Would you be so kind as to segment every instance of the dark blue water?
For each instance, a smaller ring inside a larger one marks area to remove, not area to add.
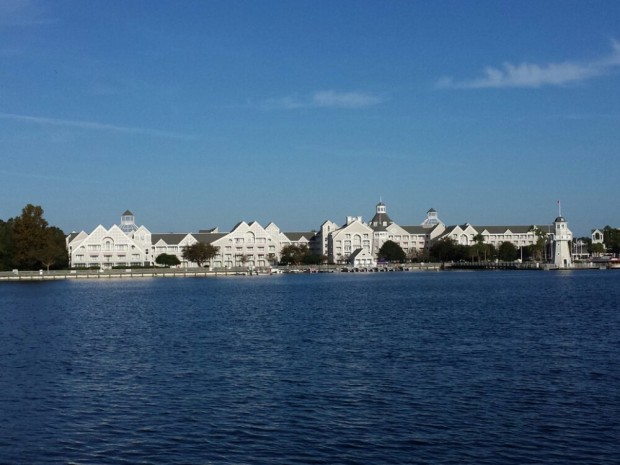
[[[620,271],[567,272],[394,273],[188,279],[101,280],[40,283],[0,283],[0,463],[5,464],[542,464],[619,464],[620,456]]]

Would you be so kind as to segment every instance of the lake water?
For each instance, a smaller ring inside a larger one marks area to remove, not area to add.
[[[586,464],[619,464],[620,453],[620,271],[516,272],[446,272],[292,275],[256,277],[101,280],[0,284],[0,464]]]

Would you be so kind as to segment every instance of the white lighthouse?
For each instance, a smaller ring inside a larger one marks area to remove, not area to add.
[[[561,268],[568,268],[572,267],[572,263],[570,247],[570,241],[572,241],[572,233],[568,228],[566,219],[560,215],[554,220],[554,266]]]

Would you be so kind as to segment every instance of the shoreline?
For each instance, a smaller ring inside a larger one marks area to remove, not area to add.
[[[389,272],[456,271],[515,271],[522,270],[545,271],[566,271],[599,270],[608,268],[595,263],[588,263],[583,266],[574,266],[570,268],[557,268],[550,264],[508,263],[489,263],[485,264],[471,263],[455,263],[449,264],[430,263],[426,264],[410,264],[406,266],[385,267],[370,269],[356,269],[339,266],[279,268],[254,270],[241,269],[213,270],[195,268],[179,269],[129,269],[107,270],[89,270],[17,271],[0,272],[0,282],[39,281],[98,279],[170,278],[212,278],[226,276],[267,276],[283,274],[350,273],[360,273],[367,274]]]

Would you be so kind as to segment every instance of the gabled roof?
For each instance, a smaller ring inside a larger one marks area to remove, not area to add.
[[[349,256],[349,260],[353,260],[359,256],[364,254],[369,256],[371,255],[362,248],[358,248]]]
[[[152,244],[156,244],[157,242],[162,241],[169,245],[178,245],[182,240],[188,236],[188,233],[156,233],[151,235],[151,240]]]
[[[444,231],[444,235],[447,234],[451,233],[457,229],[457,228],[461,229],[462,228],[458,225],[453,225],[449,226],[446,226],[445,230]]]
[[[239,222],[232,228],[231,232],[232,232],[238,228],[242,225],[244,225],[248,226],[248,224],[244,221],[243,220]]]
[[[126,210],[122,215],[123,216],[134,216],[134,215],[130,210]]]
[[[286,233],[282,233],[292,242],[298,242],[303,238],[304,238],[309,241],[310,241],[315,234],[314,232],[284,232]]]
[[[195,233],[191,235],[201,243],[210,244],[228,235],[228,233]]]
[[[431,230],[430,228],[426,228],[422,226],[417,225],[415,226],[401,226],[402,228],[410,234],[424,235],[428,234]]]
[[[532,225],[512,225],[510,226],[473,226],[478,232],[482,233],[486,231],[490,234],[502,234],[508,231],[514,234],[524,234],[528,233],[532,229]],[[545,226],[536,226],[540,229],[544,231]]]
[[[73,232],[68,235],[68,242],[74,241],[73,240],[77,237],[78,237],[80,233],[76,232]]]

